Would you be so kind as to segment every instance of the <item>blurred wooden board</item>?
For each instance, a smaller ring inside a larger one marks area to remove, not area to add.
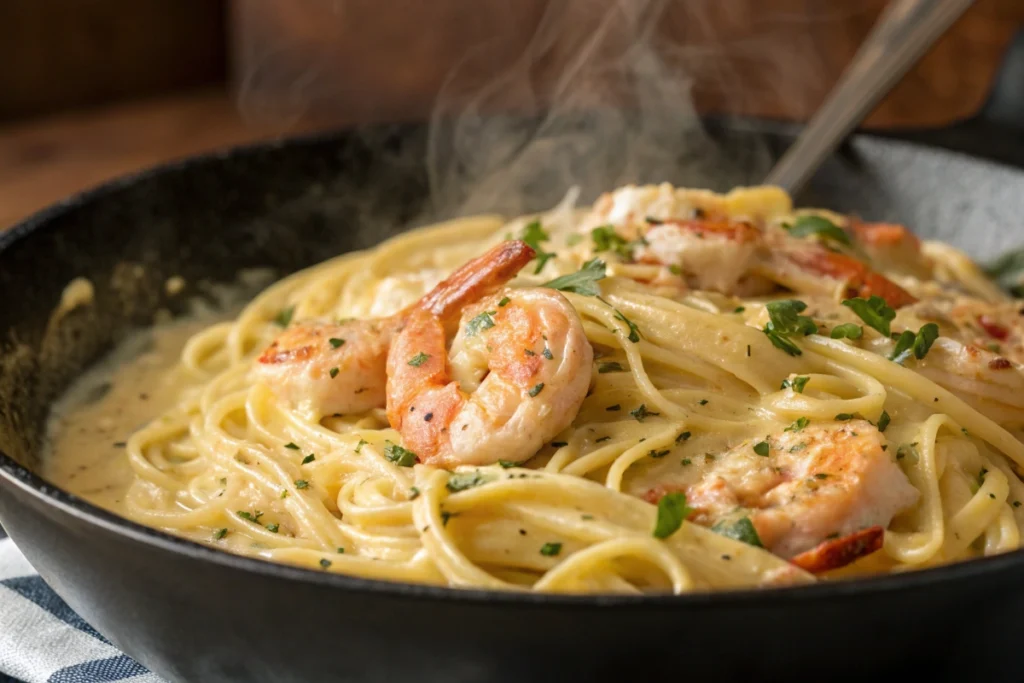
[[[239,114],[233,100],[220,91],[187,94],[158,100],[99,108],[0,128],[0,229],[6,228],[30,214],[58,200],[112,178],[173,159],[225,147],[309,130],[310,126],[256,124],[245,121]]]

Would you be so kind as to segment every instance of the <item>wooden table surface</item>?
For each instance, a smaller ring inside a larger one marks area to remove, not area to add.
[[[0,230],[7,228],[34,212],[62,198],[110,179],[166,161],[214,149],[308,131],[310,126],[273,126],[243,120],[229,97],[224,92],[200,92],[155,100],[94,109],[0,128]]]

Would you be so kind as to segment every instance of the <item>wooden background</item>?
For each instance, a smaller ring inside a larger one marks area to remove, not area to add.
[[[165,160],[218,147],[353,122],[425,118],[431,111],[443,86],[449,111],[474,103],[485,109],[540,108],[552,103],[600,101],[631,105],[638,83],[674,84],[673,79],[653,80],[646,71],[614,68],[642,34],[662,67],[685,85],[699,110],[803,120],[818,106],[885,5],[885,0],[369,0],[0,0],[0,229],[63,196],[115,176]],[[1024,0],[979,0],[870,117],[867,127],[936,126],[970,116],[983,105],[1006,45],[1024,23]],[[660,9],[665,11],[658,21],[636,16],[636,8]]]

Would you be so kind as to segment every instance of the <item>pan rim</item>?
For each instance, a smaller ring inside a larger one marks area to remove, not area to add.
[[[1024,548],[999,555],[906,572],[794,586],[739,589],[678,595],[666,594],[628,595],[600,594],[581,595],[450,587],[373,579],[306,568],[237,555],[150,528],[113,514],[47,481],[0,450],[0,487],[11,487],[80,522],[135,543],[226,569],[263,577],[330,588],[342,592],[361,592],[386,598],[477,605],[497,605],[527,609],[552,607],[584,609],[613,607],[619,610],[659,608],[695,609],[699,608],[772,607],[827,600],[851,600],[866,596],[947,586],[974,579],[999,576],[1024,569]],[[346,136],[347,130],[334,130],[241,145],[186,157],[116,177],[37,211],[0,234],[0,254],[35,233],[53,228],[58,219],[82,207],[103,199],[139,182],[247,155],[332,143]],[[982,168],[1002,169],[1024,177],[1024,170],[1011,165],[884,135],[858,134],[850,138],[854,144],[861,141],[950,158]],[[745,123],[773,135],[789,135],[794,127],[776,122],[744,119]],[[412,128],[422,125],[397,123],[372,127],[378,130]]]

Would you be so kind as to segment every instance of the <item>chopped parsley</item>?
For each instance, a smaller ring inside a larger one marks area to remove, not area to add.
[[[631,258],[632,254],[632,244],[626,240],[615,232],[614,226],[610,225],[595,227],[591,232],[591,237],[595,252],[612,251],[627,259]]]
[[[544,383],[539,383],[535,385],[527,392],[530,397],[536,397],[542,391],[544,387]]]
[[[334,367],[330,369],[329,374],[332,379],[336,377],[339,373],[339,369],[338,367]]]
[[[663,457],[669,454],[670,450],[666,449],[667,450],[655,450],[653,449],[649,451],[648,455],[652,458],[658,459]]]
[[[744,517],[733,523],[723,521],[712,526],[712,531],[724,536],[734,539],[755,547],[764,547],[755,528],[749,517]]]
[[[805,416],[800,416],[797,420],[783,431],[790,432],[796,432],[800,431],[806,427],[809,423],[809,419]]]
[[[471,337],[475,336],[484,330],[492,328],[496,325],[492,317],[497,312],[493,311],[484,311],[469,321],[466,326],[466,336]]]
[[[744,306],[737,306],[733,311],[733,313],[737,314],[742,313],[746,310]]]
[[[562,543],[558,542],[548,542],[543,545],[540,550],[540,554],[544,556],[553,557],[560,554],[562,547]]]
[[[860,339],[863,334],[863,327],[852,323],[847,323],[838,325],[831,330],[830,337],[833,339],[841,339],[845,338],[853,340]]]
[[[409,501],[417,499],[421,495],[421,491],[415,486],[410,487]]]
[[[924,358],[939,335],[938,325],[934,323],[927,323],[921,327],[917,334],[907,330],[903,331],[897,339],[896,344],[889,358],[895,362],[902,365],[912,355],[919,360]]]
[[[453,513],[446,511],[441,510],[440,514],[442,521],[442,526],[446,528],[447,524],[452,517],[456,517],[460,513]]]
[[[897,450],[896,460],[900,460],[909,457],[915,462],[917,462],[919,458],[915,443],[909,444],[900,444]]]
[[[804,302],[797,300],[782,300],[765,304],[771,321],[765,325],[763,331],[775,347],[793,356],[803,355],[801,349],[790,340],[790,336],[801,335],[806,336],[817,332],[817,326],[811,318],[799,314],[808,307]]]
[[[329,338],[329,342],[332,347],[336,349],[344,345],[346,340],[339,338]]]
[[[678,276],[682,275],[683,271],[680,265],[674,264],[668,266],[670,274]]]
[[[639,329],[637,325],[627,318],[617,309],[612,308],[615,312],[615,318],[627,324],[629,331],[628,338],[630,342],[637,343],[640,341]]]
[[[293,442],[288,443],[283,446],[288,449],[296,450],[300,450],[300,447]]]
[[[623,372],[626,370],[620,363],[613,361],[603,362],[598,364],[598,374],[604,374],[616,372]]]
[[[552,353],[548,347],[545,347],[542,352],[541,355],[547,360],[553,360],[554,357]]]
[[[539,220],[533,220],[524,227],[520,239],[532,248],[536,253],[536,257],[537,265],[534,271],[534,275],[540,273],[547,261],[554,257],[555,253],[545,252],[541,246],[541,243],[550,239],[549,235],[543,228]]]
[[[841,304],[848,307],[870,327],[887,337],[891,334],[891,322],[896,316],[895,310],[888,306],[883,298],[873,295],[866,299],[858,297],[845,300]]]
[[[685,458],[681,460],[681,465],[686,466],[688,466],[692,464],[692,460],[689,458]]]
[[[816,236],[845,245],[851,245],[849,237],[841,228],[824,217],[811,215],[804,215],[798,217],[791,226],[787,226],[790,234],[795,237],[801,237]]]
[[[221,540],[226,536],[228,532],[228,528],[223,528],[216,530],[213,534],[213,540]]]
[[[320,559],[319,563],[322,568],[326,570],[332,566],[332,562],[325,558],[321,558],[323,559]]]
[[[639,422],[643,422],[647,417],[660,415],[661,413],[649,411],[643,403],[637,408],[631,411],[630,410],[630,415],[635,418]]]
[[[708,404],[709,402],[707,399],[703,399],[699,401],[699,405],[704,406]]]
[[[803,393],[806,386],[809,381],[809,376],[797,376],[791,379],[787,379],[783,380],[780,389],[784,390],[785,389],[790,388],[797,393]]]
[[[453,493],[476,487],[492,481],[492,478],[483,473],[479,469],[472,472],[457,473],[450,475],[446,487],[449,491]]]
[[[277,523],[272,523],[274,524],[269,524],[265,527],[269,532],[274,533],[279,533],[279,524]]]
[[[815,478],[821,480],[828,478],[829,475],[826,473],[815,473]]]
[[[304,458],[303,459],[301,463],[302,464],[304,465],[309,463],[315,461],[316,457],[315,454],[311,453]]]
[[[362,439],[360,439],[355,448],[355,453],[359,454],[360,453],[363,446],[368,444],[368,442]]]
[[[299,479],[294,481],[296,488],[301,490],[309,488],[309,482],[303,479]]]
[[[758,455],[764,457],[768,457],[770,450],[770,445],[768,441],[761,441],[753,445],[753,451]]]
[[[571,292],[586,296],[598,296],[601,292],[596,283],[606,276],[606,267],[604,261],[595,258],[586,262],[579,271],[553,279],[541,286],[558,290]]]
[[[508,296],[504,296],[498,303],[498,307],[503,307],[507,305],[511,300]]]
[[[283,308],[274,319],[275,324],[281,327],[287,327],[290,323],[293,317],[295,308],[294,306]]]
[[[883,410],[879,419],[877,425],[879,432],[885,432],[890,423],[891,419],[888,413]]]
[[[391,462],[402,467],[411,467],[417,462],[417,457],[415,453],[387,440],[384,451],[385,457]]]
[[[506,469],[515,467],[518,464],[514,461],[502,459],[498,459],[498,463],[502,468]]]
[[[679,492],[664,494],[657,503],[657,516],[653,536],[660,539],[664,539],[670,536],[680,528],[683,522],[693,510],[687,506],[686,494]]]
[[[691,431],[684,431],[678,435],[675,439],[676,443],[681,443],[687,440],[691,437]]]
[[[408,361],[408,365],[415,367],[420,367],[431,357],[423,352],[419,352],[418,354]]]
[[[263,515],[262,511],[257,510],[253,513],[246,511],[237,511],[236,513],[238,517],[244,520],[255,523],[259,523],[259,520]]]
[[[834,419],[838,421],[849,421],[855,419],[856,415],[849,413],[838,413]]]

